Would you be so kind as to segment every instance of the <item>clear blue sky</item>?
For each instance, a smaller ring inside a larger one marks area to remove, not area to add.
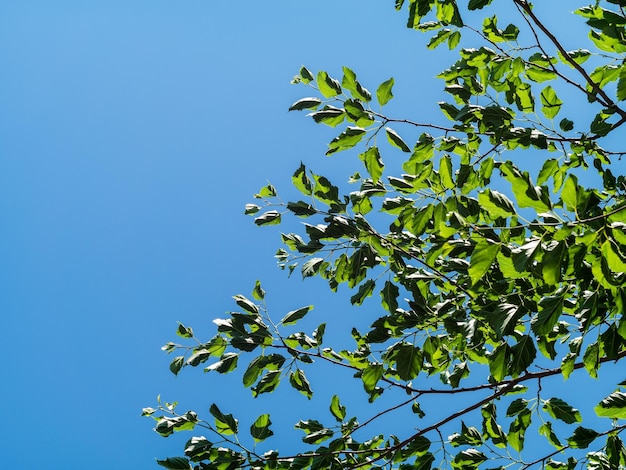
[[[318,312],[346,309],[346,301],[320,300],[321,284],[289,280],[275,267],[276,231],[258,229],[242,214],[244,205],[267,180],[288,191],[290,175],[302,160],[322,174],[335,174],[341,182],[357,169],[355,156],[322,157],[332,133],[295,113],[287,113],[288,106],[303,95],[303,89],[288,84],[301,64],[339,74],[341,65],[349,65],[371,89],[394,74],[404,116],[426,118],[435,111],[441,84],[431,78],[447,64],[424,50],[419,34],[404,29],[405,13],[395,13],[392,2],[319,0],[314,2],[122,1],[24,0],[0,4],[0,221],[0,312],[4,386],[0,387],[3,425],[0,431],[0,468],[63,469],[155,468],[154,458],[181,454],[184,438],[166,440],[151,432],[151,421],[140,417],[141,407],[155,405],[156,394],[202,412],[215,400],[231,412],[238,408],[235,389],[224,404],[224,384],[198,371],[173,378],[160,347],[174,336],[177,320],[211,333],[210,321],[233,306],[230,295],[249,292],[255,279],[262,279],[279,313],[314,302]],[[305,404],[303,397],[290,395],[293,407]],[[282,419],[294,423],[288,409]]]

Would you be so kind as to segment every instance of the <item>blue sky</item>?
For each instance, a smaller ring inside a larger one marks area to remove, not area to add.
[[[391,2],[319,0],[315,2],[119,1],[59,1],[26,0],[0,4],[0,61],[2,68],[0,123],[0,304],[5,385],[0,390],[3,420],[0,443],[3,468],[155,468],[154,458],[180,454],[184,438],[166,440],[151,432],[151,421],[140,417],[141,407],[154,405],[157,394],[203,412],[213,400],[246,411],[239,401],[238,381],[216,382],[199,371],[173,378],[160,347],[174,336],[177,320],[211,334],[211,320],[233,307],[230,295],[249,292],[256,279],[262,279],[279,317],[294,307],[315,303],[315,312],[351,312],[346,301],[318,297],[326,289],[319,283],[289,279],[275,267],[273,254],[278,246],[277,231],[259,229],[243,213],[243,206],[267,180],[289,193],[289,178],[302,159],[319,173],[334,175],[342,182],[357,169],[355,155],[322,156],[335,131],[322,128],[286,108],[308,92],[288,84],[301,65],[338,74],[342,65],[349,65],[371,89],[392,75],[396,77],[395,95],[403,100],[389,109],[425,119],[435,111],[442,84],[431,78],[449,63],[423,49],[423,37],[404,29],[405,13],[395,13]],[[289,395],[290,406],[305,405],[304,397]],[[295,422],[288,410],[273,421]]]

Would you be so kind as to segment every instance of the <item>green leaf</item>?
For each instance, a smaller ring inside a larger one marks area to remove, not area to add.
[[[395,147],[407,153],[411,151],[407,144],[404,141],[392,128],[386,127],[385,129],[388,141]]]
[[[349,91],[353,97],[361,100],[367,102],[371,101],[372,96],[370,92],[362,86],[356,78],[356,74],[349,68],[344,66],[343,69],[344,75],[342,81],[342,85],[345,89]]]
[[[311,113],[307,116],[311,116],[316,123],[322,123],[327,125],[331,127],[335,127],[343,122],[346,116],[345,110],[337,108],[330,106],[325,106],[322,110]]]
[[[238,305],[247,312],[254,314],[259,314],[259,307],[244,296],[239,294],[232,297]]]
[[[493,0],[470,0],[468,4],[468,9],[470,10],[474,10],[481,9],[485,6],[489,5],[492,1]]]
[[[254,438],[255,442],[260,442],[266,439],[274,434],[270,428],[271,422],[269,414],[263,414],[258,417],[255,422],[251,425],[250,430],[250,435]]]
[[[465,469],[478,468],[479,465],[487,460],[487,456],[481,452],[475,449],[469,449],[462,451],[456,455],[452,463],[452,468],[457,469]]]
[[[539,303],[539,312],[531,321],[531,329],[538,335],[546,335],[550,333],[554,327],[563,310],[564,294],[561,295],[549,296],[544,297]]]
[[[308,380],[305,374],[300,368],[295,371],[290,373],[289,381],[292,387],[299,391],[309,399],[311,399],[313,393]]]
[[[509,373],[509,359],[510,355],[509,346],[507,343],[502,343],[497,347],[489,357],[489,367],[491,375],[496,382],[501,382]]]
[[[308,306],[302,307],[296,310],[291,311],[286,314],[280,322],[285,326],[294,324],[299,320],[304,317],[307,313],[313,309],[313,304]]]
[[[338,422],[342,422],[345,418],[346,414],[346,407],[341,405],[339,397],[336,395],[334,395],[331,400],[330,409],[331,412]]]
[[[300,77],[302,82],[305,84],[307,84],[314,80],[314,77],[312,73],[304,66],[302,66],[299,72]]]
[[[365,391],[369,393],[373,393],[379,380],[381,379],[383,375],[384,369],[382,364],[371,364],[365,368],[362,372],[361,377]]]
[[[559,126],[564,132],[571,131],[574,127],[574,122],[566,118],[564,118],[559,122]]]
[[[517,415],[528,408],[528,400],[523,399],[519,398],[511,402],[506,412],[506,417],[511,417]]]
[[[227,435],[236,434],[238,431],[238,421],[234,418],[232,414],[223,414],[216,404],[212,404],[209,410],[211,414],[215,419],[215,426],[218,432],[222,434]]]
[[[582,421],[582,417],[579,411],[571,406],[560,398],[552,398],[544,402],[543,409],[547,411],[553,418],[558,419],[568,424]]]
[[[232,371],[236,368],[238,361],[239,354],[235,353],[224,353],[219,361],[209,366],[204,369],[205,372],[216,371],[219,373],[228,373]]]
[[[255,224],[259,226],[270,225],[277,225],[281,223],[281,213],[277,211],[269,211],[254,219]]]
[[[586,428],[579,426],[575,430],[573,435],[567,439],[568,444],[573,448],[578,449],[583,449],[588,447],[590,443],[598,437],[599,433],[592,429]]]
[[[256,397],[263,393],[269,393],[273,392],[280,383],[281,371],[277,370],[272,370],[267,372],[257,384],[253,387],[251,389],[253,396]]]
[[[366,132],[365,129],[358,127],[354,127],[348,126],[341,134],[333,139],[329,144],[329,150],[325,153],[327,155],[353,147],[359,143]]]
[[[440,29],[436,34],[436,35],[431,38],[427,45],[427,49],[434,49],[440,45],[448,39],[452,31],[449,29]]]
[[[492,264],[496,259],[501,247],[501,245],[486,238],[481,238],[475,246],[472,252],[470,260],[469,275],[473,285],[475,285],[485,274],[490,268]]]
[[[626,68],[623,64],[620,69],[619,80],[618,79],[617,90],[617,95],[618,101],[622,101],[626,99]]]
[[[177,335],[183,338],[191,338],[194,336],[192,328],[185,327],[182,323],[179,322],[177,331]]]
[[[597,415],[601,417],[606,417],[614,419],[626,419],[626,393],[619,391],[615,391],[601,401],[594,409]]]
[[[539,434],[545,437],[551,445],[560,450],[562,445],[552,428],[552,422],[548,421],[541,425],[539,429]]]
[[[185,455],[191,459],[191,460],[196,462],[210,457],[210,453],[214,445],[204,437],[192,437],[185,445]]]
[[[453,189],[455,186],[453,179],[452,161],[450,155],[446,155],[440,159],[439,174],[443,187],[447,189]]]
[[[313,258],[306,261],[302,266],[302,274],[303,278],[314,276],[320,268],[323,262],[323,258]]]
[[[542,91],[540,95],[542,106],[542,112],[547,118],[552,119],[558,114],[563,103],[557,96],[555,90],[550,86],[546,86]]]
[[[340,83],[336,80],[331,77],[324,71],[320,71],[317,75],[317,84],[321,93],[327,98],[330,98],[342,94],[342,89]]]
[[[488,213],[491,218],[506,217],[512,216],[516,214],[515,207],[508,197],[501,193],[494,190],[486,189],[478,194],[478,199],[482,208]]]
[[[595,342],[588,346],[584,354],[583,359],[583,363],[585,368],[589,374],[593,378],[597,378],[597,373],[600,363],[599,361],[600,357],[600,347],[598,342]]]
[[[374,146],[369,148],[364,152],[359,155],[360,160],[363,162],[366,169],[374,182],[378,182],[383,173],[384,165],[382,158],[377,147]]]
[[[399,295],[399,290],[397,286],[393,283],[389,281],[386,281],[384,287],[380,292],[381,298],[381,302],[384,309],[393,314],[398,308],[398,304],[397,299]]]
[[[526,371],[531,364],[533,363],[536,356],[536,350],[532,336],[524,335],[518,341],[515,345],[510,348],[511,359],[510,360],[510,374],[514,377]]]
[[[518,204],[521,208],[531,207],[541,213],[550,211],[552,207],[547,190],[542,187],[533,185],[528,174],[520,172],[511,162],[506,162],[499,167],[504,175],[505,179],[511,183],[513,192]]]
[[[192,467],[188,459],[181,457],[174,457],[170,458],[167,458],[163,460],[156,460],[157,464],[170,470],[192,470]]]
[[[559,242],[551,246],[549,250],[544,252],[542,263],[542,273],[544,281],[547,285],[556,285],[561,279],[562,262],[565,252],[565,242]]]
[[[372,295],[373,291],[375,287],[375,281],[371,280],[367,280],[367,281],[360,285],[357,293],[351,296],[350,300],[351,304],[356,305],[361,305],[366,298]]]
[[[618,244],[614,240],[610,239],[605,241],[602,245],[601,249],[602,257],[606,261],[607,265],[611,271],[618,273],[626,272],[626,256],[623,255]]]
[[[289,111],[309,109],[317,109],[322,102],[319,98],[313,97],[306,97],[308,98],[303,98],[295,102],[289,107]]]
[[[378,103],[383,106],[389,102],[393,97],[392,89],[394,84],[394,78],[392,77],[379,85],[376,94]]]
[[[306,173],[306,169],[305,165],[301,162],[299,167],[294,173],[292,177],[292,183],[295,188],[305,195],[312,195],[312,184]]]
[[[252,295],[255,300],[260,301],[264,299],[265,295],[265,290],[262,288],[259,280],[255,281],[255,286],[252,292]]]
[[[178,373],[184,365],[185,363],[185,357],[183,356],[176,356],[171,362],[169,366],[170,371],[175,375],[179,374]]]
[[[403,380],[408,381],[414,379],[419,373],[421,369],[423,359],[421,350],[409,343],[403,343],[399,348],[395,356],[396,365],[396,369],[400,378]]]

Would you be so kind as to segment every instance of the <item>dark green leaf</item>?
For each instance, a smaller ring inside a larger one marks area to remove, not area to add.
[[[313,305],[309,305],[287,313],[280,322],[284,325],[292,325],[296,323],[300,319],[304,317],[307,313],[313,309]]]
[[[211,414],[215,419],[215,425],[217,430],[221,433],[226,435],[235,434],[238,432],[238,421],[234,418],[232,414],[223,414],[216,404],[212,404],[209,410]]]
[[[310,399],[313,394],[310,384],[305,374],[300,368],[295,371],[290,373],[289,379],[291,386],[303,394]]]
[[[271,422],[269,414],[263,414],[257,418],[255,422],[251,425],[250,430],[250,435],[254,438],[255,442],[260,442],[266,439],[274,434],[270,428]]]
[[[312,195],[312,184],[306,173],[306,168],[302,162],[298,169],[294,173],[292,177],[292,182],[294,186],[302,193],[306,195]]]
[[[396,363],[396,369],[401,379],[408,381],[414,379],[420,371],[422,366],[422,353],[420,349],[408,343],[403,343],[398,349],[395,357]]]
[[[176,376],[183,366],[184,366],[185,360],[184,356],[176,356],[171,362],[169,367],[171,372]]]
[[[189,460],[183,457],[173,457],[171,458],[167,458],[163,460],[156,460],[157,464],[170,470],[192,470],[192,466],[189,462]]]
[[[303,98],[297,101],[290,106],[289,111],[297,110],[312,109],[316,109],[323,102],[319,98],[313,97],[306,97],[308,98]]]
[[[281,214],[276,211],[269,211],[258,217],[254,219],[255,224],[259,226],[268,225],[276,225],[281,223]]]
[[[596,439],[600,435],[595,430],[586,428],[579,426],[575,430],[573,435],[567,439],[568,444],[573,448],[578,449],[583,449],[588,447],[591,442]]]
[[[385,129],[388,141],[394,146],[398,148],[404,152],[409,152],[411,151],[407,144],[404,141],[392,128],[386,127]]]
[[[490,268],[492,264],[495,260],[501,248],[501,245],[486,238],[481,238],[473,249],[470,261],[470,266],[468,271],[473,285],[476,284],[485,274]]]
[[[558,398],[551,398],[545,402],[543,407],[553,418],[558,419],[568,424],[582,421],[582,417],[579,411],[564,401]]]

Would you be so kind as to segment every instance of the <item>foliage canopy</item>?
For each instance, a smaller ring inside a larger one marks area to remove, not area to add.
[[[276,255],[283,270],[326,280],[331,292],[346,284],[352,290],[351,303],[359,306],[370,296],[380,296],[379,315],[366,332],[352,329],[353,349],[336,348],[325,342],[326,323],[311,331],[291,332],[313,307],[308,305],[286,313],[279,322],[267,309],[264,290],[258,281],[250,296],[235,295],[238,310],[216,321],[217,333],[207,341],[196,337],[192,329],[180,324],[177,334],[190,343],[168,343],[163,350],[176,354],[169,367],[174,374],[193,366],[218,375],[243,370],[242,381],[255,397],[273,392],[283,381],[310,399],[314,392],[306,372],[322,363],[354,377],[374,407],[383,393],[394,401],[369,418],[350,415],[348,397],[332,396],[327,417],[303,417],[295,426],[304,433],[300,451],[282,454],[273,441],[270,414],[261,414],[244,430],[236,417],[211,404],[208,417],[192,411],[181,413],[169,402],[143,411],[156,420],[155,431],[162,435],[202,429],[209,437],[196,435],[185,444],[184,455],[157,461],[168,469],[269,469],[480,468],[613,469],[626,467],[626,450],[619,435],[626,427],[626,384],[615,378],[614,392],[582,411],[571,406],[559,388],[573,373],[597,377],[603,363],[621,361],[626,355],[626,178],[618,172],[623,154],[617,136],[626,120],[626,0],[606,0],[574,10],[589,38],[576,37],[582,47],[569,51],[541,19],[541,9],[523,0],[395,0],[395,8],[408,14],[408,27],[430,34],[427,49],[448,48],[458,59],[438,75],[450,99],[439,104],[443,116],[422,121],[389,117],[383,109],[394,97],[392,77],[369,91],[346,66],[340,78],[302,67],[292,83],[312,89],[289,110],[306,112],[314,121],[338,129],[326,152],[327,156],[356,147],[364,176],[356,172],[347,191],[300,163],[291,181],[302,197],[285,203],[271,184],[262,188],[245,210],[259,226],[276,225],[293,216],[306,220],[300,233],[282,233],[283,246]],[[416,422],[413,434],[400,436],[376,432],[377,420],[393,411]],[[495,13],[515,21],[503,27]],[[574,106],[559,97],[567,94],[578,99]]]

